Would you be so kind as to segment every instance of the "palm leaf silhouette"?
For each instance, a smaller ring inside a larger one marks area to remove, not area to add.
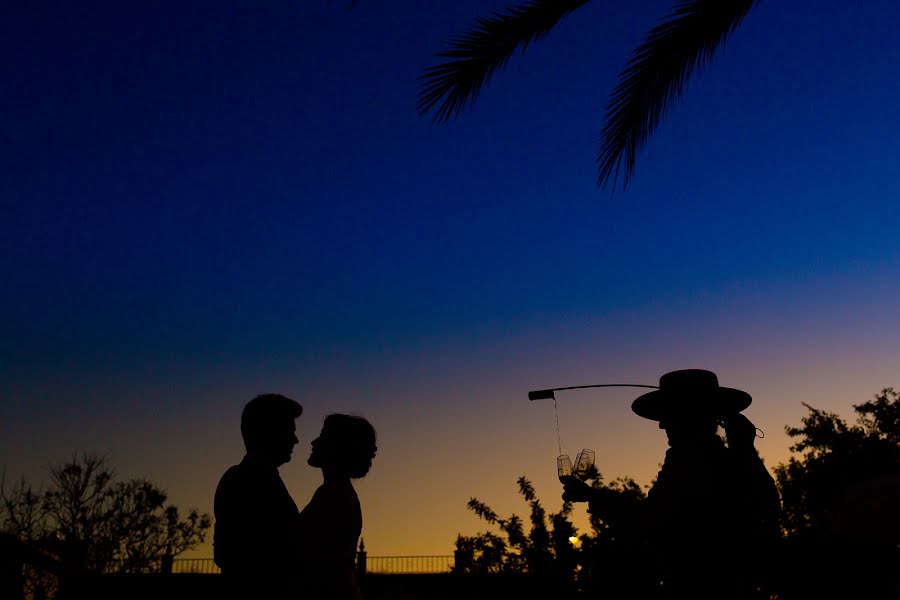
[[[603,186],[617,183],[621,171],[624,188],[633,175],[637,156],[666,113],[682,95],[685,85],[696,69],[708,63],[716,51],[739,25],[758,0],[679,0],[671,13],[649,32],[645,41],[637,48],[619,76],[619,82],[610,95],[598,153],[598,183]],[[417,106],[420,116],[434,110],[434,122],[443,123],[456,116],[477,98],[479,92],[497,69],[502,68],[519,46],[523,53],[529,44],[546,36],[563,17],[586,4],[590,0],[531,0],[477,21],[472,30],[450,42],[450,49],[440,52],[436,56],[449,60],[427,69],[421,77]]]
[[[498,68],[502,68],[520,45],[522,53],[533,42],[545,37],[561,18],[587,3],[590,0],[531,0],[519,5],[477,20],[474,29],[450,42],[450,48],[435,55],[449,60],[428,68],[422,76],[418,97],[417,109],[420,116],[435,108],[434,121],[445,122],[460,113],[465,107],[476,99],[480,90]]]
[[[757,0],[684,0],[677,4],[672,13],[650,31],[646,39],[635,51],[619,77],[619,82],[610,96],[598,157],[598,182],[604,186],[612,179],[614,186],[618,179],[620,168],[624,167],[623,188],[633,175],[637,155],[668,110],[681,96],[685,85],[695,69],[708,63],[714,53],[741,22]]]

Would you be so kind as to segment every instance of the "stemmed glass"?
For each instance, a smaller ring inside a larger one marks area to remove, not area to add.
[[[568,455],[560,455],[557,459],[557,468],[559,481],[564,484],[575,479],[574,470],[572,462]]]
[[[575,480],[583,481],[587,479],[592,475],[594,468],[595,454],[593,450],[588,449],[584,449],[577,455],[574,467],[568,455],[558,455],[557,462],[558,478],[564,485],[568,482]]]
[[[582,449],[582,451],[577,455],[575,463],[575,475],[583,481],[590,478],[593,474],[595,461],[595,454],[593,450],[589,449]]]

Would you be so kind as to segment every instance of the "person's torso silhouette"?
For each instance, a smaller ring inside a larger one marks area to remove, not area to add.
[[[743,391],[720,387],[714,374],[708,371],[688,370],[665,374],[660,382],[660,391],[646,394],[635,401],[633,408],[637,414],[659,422],[659,427],[667,432],[670,447],[656,481],[648,493],[646,515],[649,537],[660,565],[666,594],[670,598],[702,598],[741,599],[754,597],[756,587],[764,574],[760,572],[760,556],[776,538],[779,502],[775,485],[754,448],[755,426],[739,412],[751,404],[751,397]],[[727,446],[717,434],[719,422],[724,424],[728,441]]]
[[[243,409],[241,429],[248,452],[240,464],[230,467],[221,478],[215,494],[214,560],[221,569],[225,580],[225,594],[230,598],[291,598],[294,594],[292,573],[298,553],[298,510],[279,475],[278,467],[290,460],[292,450],[297,441],[294,421],[302,412],[300,405],[284,396],[269,394],[255,398]]]
[[[640,527],[639,536],[645,540],[649,554],[641,559],[650,577],[659,580],[662,594],[665,598],[698,600],[709,599],[733,600],[755,597],[758,582],[765,577],[760,568],[761,560],[777,539],[779,500],[774,483],[754,448],[755,426],[739,412],[751,404],[751,397],[743,391],[719,387],[715,373],[698,370],[669,372],[660,379],[660,390],[643,395],[634,401],[631,409],[640,416],[659,422],[659,427],[667,432],[670,447],[656,480],[641,507],[623,516]],[[564,499],[589,502],[591,513],[602,518],[617,516],[618,508],[611,497],[585,485],[567,484]],[[719,421],[724,424],[728,441],[727,447],[717,433]]]
[[[375,443],[375,431],[364,418],[334,414],[326,418],[321,434],[312,444],[312,452],[307,463],[322,469],[324,481],[299,516],[299,537],[301,548],[299,569],[301,597],[313,600],[357,600],[361,598],[355,564],[356,550],[363,524],[360,504],[351,480],[366,475],[377,450]]]
[[[758,572],[759,555],[776,537],[778,498],[773,482],[755,453],[724,445],[716,434],[686,442],[676,443],[667,451],[665,462],[648,494],[646,515],[649,537],[659,562],[668,596],[675,598],[750,598],[760,576]]]

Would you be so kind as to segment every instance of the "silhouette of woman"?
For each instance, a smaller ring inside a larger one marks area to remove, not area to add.
[[[368,473],[377,450],[375,430],[368,421],[360,417],[333,413],[325,419],[321,433],[313,442],[308,465],[322,469],[324,481],[299,516],[301,555],[299,590],[303,599],[356,600],[362,599],[355,573],[355,554],[362,527],[362,516],[359,500],[350,480],[363,477]]]

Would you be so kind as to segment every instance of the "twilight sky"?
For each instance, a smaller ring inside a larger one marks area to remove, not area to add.
[[[548,509],[559,508],[553,403],[527,402],[528,389],[607,382],[655,383],[666,370],[712,368],[723,385],[745,389],[755,398],[747,413],[768,435],[756,444],[770,468],[789,455],[784,425],[799,422],[805,402],[844,414],[898,379],[900,168],[898,2],[762,1],[653,137],[627,190],[614,193],[596,188],[594,159],[608,91],[632,50],[671,3],[658,0],[589,3],[496,76],[474,108],[446,127],[415,117],[416,79],[442,43],[503,2],[364,0],[349,14],[339,1],[191,2],[6,3],[0,10],[0,282],[0,469],[40,480],[47,464],[82,450],[108,454],[123,477],[143,475],[163,485],[177,504],[212,511],[212,494],[221,472],[243,456],[238,426],[241,406],[258,392],[280,392],[299,400],[307,411],[298,423],[301,445],[281,474],[301,508],[320,481],[304,459],[325,414],[344,411],[368,416],[379,432],[379,453],[370,476],[359,483],[369,554],[450,554],[456,535],[484,529],[464,505],[473,494],[504,514],[525,509],[514,491],[517,475],[529,476]],[[573,455],[582,447],[594,448],[601,472],[649,483],[666,449],[663,433],[628,410],[636,390],[559,393],[563,448]],[[208,543],[195,556],[212,556]]]

